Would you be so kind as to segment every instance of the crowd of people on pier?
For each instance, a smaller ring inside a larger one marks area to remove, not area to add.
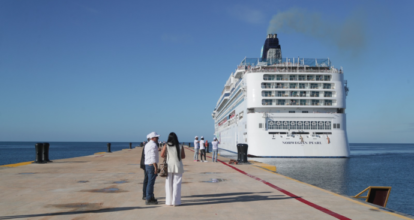
[[[165,192],[166,192],[165,203],[166,205],[173,206],[181,205],[181,189],[182,177],[184,170],[182,160],[186,157],[183,145],[179,143],[177,135],[173,132],[169,134],[167,142],[159,142],[160,135],[155,132],[152,132],[147,135],[147,142],[142,143],[143,148],[141,158],[140,166],[144,171],[143,194],[142,200],[145,200],[147,205],[153,205],[158,204],[158,202],[154,195],[154,186],[156,178],[160,172],[159,165],[159,155],[161,151],[161,157],[164,158],[164,164],[166,164],[168,175],[166,175]],[[199,141],[196,135],[194,142],[194,162],[207,162],[206,155],[208,152],[210,144],[202,135]],[[212,150],[212,161],[217,163],[218,147],[219,143],[216,138],[211,142]],[[200,160],[198,159],[200,154]]]

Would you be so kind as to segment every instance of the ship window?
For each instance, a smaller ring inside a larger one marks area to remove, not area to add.
[[[325,75],[324,77],[324,81],[330,81],[330,77],[331,78],[329,75]]]
[[[297,105],[298,104],[298,100],[292,100],[294,99],[290,100],[290,105]]]
[[[325,106],[332,106],[332,100],[325,100]]]
[[[340,124],[338,122],[337,127],[337,129],[340,129]]]
[[[306,91],[301,91],[300,93],[300,97],[306,97]]]
[[[299,75],[299,81],[305,81],[306,77],[305,75]]]
[[[306,100],[300,100],[300,105],[306,105]]]
[[[274,100],[267,99],[263,99],[262,101],[262,105],[272,105],[272,101]]]
[[[328,121],[326,121],[325,124],[325,130],[331,130],[331,123]]]
[[[295,111],[289,111],[289,113],[295,113]]]
[[[335,126],[338,124],[334,123],[333,126],[334,129],[338,128]]]
[[[305,87],[305,83],[299,83],[299,88],[304,89]]]
[[[272,84],[270,83],[262,83],[261,87],[264,88],[272,88]]]
[[[298,97],[298,92],[296,91],[292,91],[291,94],[292,97]]]
[[[303,128],[303,122],[299,121],[297,123],[297,128],[298,130],[302,130]]]
[[[286,121],[281,122],[283,123],[283,129],[287,130],[288,128],[289,130],[289,123],[290,122]]]
[[[312,100],[312,105],[316,105],[315,106],[319,105],[319,100]]]
[[[317,123],[318,122],[315,121],[311,122],[311,128],[312,130],[316,130],[317,128]]]
[[[308,113],[308,111],[302,111],[302,113]]]
[[[276,86],[276,88],[284,88],[284,84],[282,83],[277,83]]]
[[[278,105],[285,105],[285,100],[276,100],[278,101],[277,104]]]
[[[272,92],[270,91],[262,91],[262,96],[265,97],[271,97],[272,96]]]
[[[314,83],[311,83],[310,86],[311,89],[318,89],[318,84]]]
[[[314,79],[314,75],[307,75],[307,80],[309,81],[313,81]]]
[[[311,97],[319,97],[319,92],[311,91]]]
[[[295,129],[296,131],[296,122],[295,121],[291,121],[290,124],[290,129]]]
[[[324,127],[325,123],[322,121],[317,122],[318,124],[318,129],[320,130],[324,130],[325,129],[325,125]]]
[[[297,83],[290,83],[290,88],[293,89],[297,88]]]
[[[263,127],[262,123],[259,123],[259,128],[262,128]]]
[[[280,97],[284,96],[285,92],[286,91],[278,91],[277,94],[278,97]]]
[[[281,75],[277,75],[277,80],[283,80],[283,76]]]
[[[324,83],[323,86],[324,89],[331,89],[331,84],[328,84]]]
[[[304,130],[309,130],[310,128],[310,122],[309,121],[305,121],[304,124]]]
[[[317,81],[322,81],[323,80],[323,76],[321,75],[317,75],[316,78]]]
[[[325,92],[324,95],[324,97],[332,97],[332,92]]]
[[[275,75],[271,75],[265,74],[263,77],[264,80],[275,80]]]
[[[290,81],[296,81],[297,79],[296,75],[290,75]]]

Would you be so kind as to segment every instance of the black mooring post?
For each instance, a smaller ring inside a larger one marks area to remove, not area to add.
[[[43,150],[44,148],[43,157],[43,161],[46,162],[51,162],[53,161],[49,160],[49,152],[50,144],[48,143],[43,143]]]
[[[132,143],[129,143],[129,146],[131,150],[132,148]]]
[[[238,162],[241,163],[248,163],[247,156],[248,149],[248,145],[246,144],[237,144],[238,156]]]
[[[41,164],[46,162],[43,161],[42,155],[43,157],[43,143],[37,143],[35,144],[36,156],[36,160],[32,163],[37,163]]]
[[[107,152],[110,153],[111,153],[111,143],[107,143]]]

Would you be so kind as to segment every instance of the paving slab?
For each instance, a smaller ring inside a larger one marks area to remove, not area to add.
[[[142,148],[127,149],[110,153],[103,153],[82,157],[58,160],[45,164],[25,164],[21,166],[8,166],[0,167],[0,219],[156,219],[237,219],[377,219],[412,219],[405,216],[383,210],[376,207],[278,174],[268,165],[253,162],[247,165],[229,165],[227,158],[219,157],[219,162],[213,163],[210,158],[208,163],[194,162],[192,149],[186,147],[187,158],[183,159],[184,169],[182,191],[182,205],[174,207],[165,205],[165,178],[157,177],[155,185],[155,195],[160,205],[146,205],[142,197],[142,182],[145,174],[139,167]]]

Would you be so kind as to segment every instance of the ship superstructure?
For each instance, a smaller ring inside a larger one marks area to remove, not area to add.
[[[226,83],[212,115],[215,122],[215,134],[219,140],[221,149],[237,152],[237,143],[245,143],[249,145],[248,152],[251,156],[268,157],[349,157],[349,149],[346,131],[346,97],[348,90],[342,69],[335,68],[329,59],[297,58],[283,58],[280,44],[276,34],[269,34],[263,47],[260,58],[245,58],[237,68],[230,76]]]

